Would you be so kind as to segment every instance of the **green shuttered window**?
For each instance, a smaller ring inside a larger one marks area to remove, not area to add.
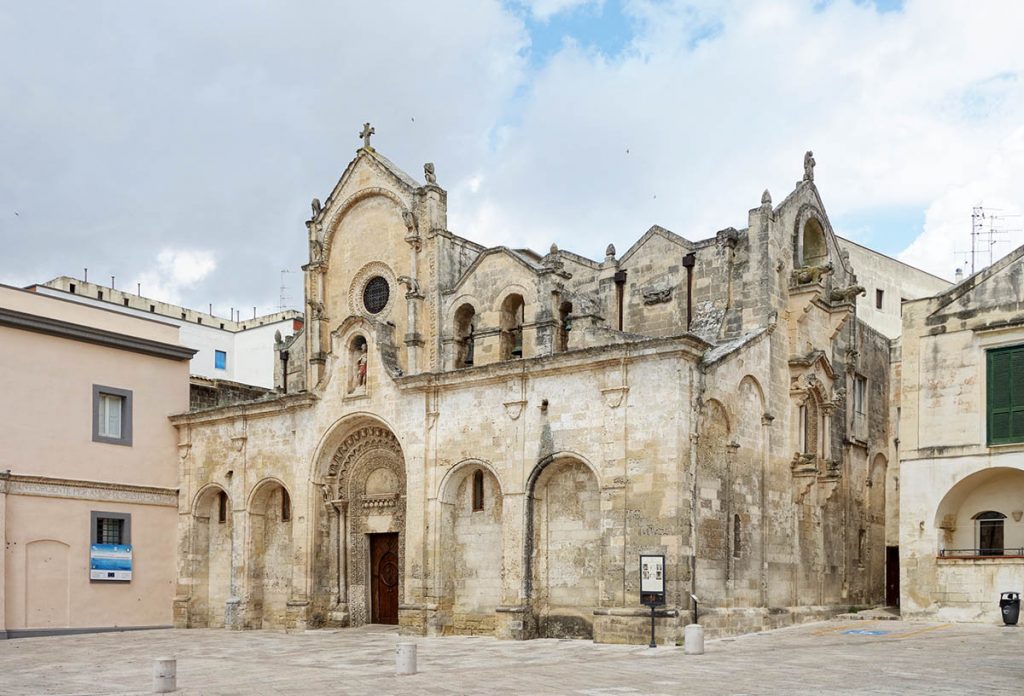
[[[987,351],[987,358],[987,422],[988,444],[993,445],[1018,442],[1024,442],[1024,345]]]

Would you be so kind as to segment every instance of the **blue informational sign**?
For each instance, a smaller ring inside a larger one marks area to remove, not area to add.
[[[128,581],[132,580],[132,549],[131,545],[111,544],[93,544],[90,549],[90,580]]]

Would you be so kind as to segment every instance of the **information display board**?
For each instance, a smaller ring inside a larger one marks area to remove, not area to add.
[[[132,546],[119,544],[92,544],[90,550],[90,580],[119,581],[132,581]]]
[[[640,589],[641,603],[649,606],[661,605],[665,603],[665,555],[640,555]]]

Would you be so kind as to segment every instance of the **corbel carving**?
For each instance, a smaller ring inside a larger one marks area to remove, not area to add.
[[[618,408],[622,403],[629,391],[629,386],[622,386],[606,388],[601,390],[602,396],[606,405],[610,408]]]
[[[646,288],[641,291],[644,305],[654,305],[671,301],[672,292],[673,288],[670,286],[658,289],[650,288]]]
[[[515,400],[513,401],[504,402],[504,406],[506,413],[511,420],[517,420],[520,416],[527,402],[526,400]]]

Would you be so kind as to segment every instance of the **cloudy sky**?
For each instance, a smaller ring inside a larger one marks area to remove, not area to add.
[[[917,0],[546,0],[227,2],[182,0],[163,2],[0,2],[0,282],[20,285],[83,272],[154,297],[227,314],[229,306],[275,310],[284,268],[291,305],[300,306],[309,200],[326,197],[357,149],[362,122],[375,124],[374,147],[419,180],[424,162],[435,161],[439,183],[449,190],[449,229],[486,244],[566,248],[599,260],[610,241],[622,252],[653,223],[698,240],[728,226],[742,227],[766,187],[779,202],[801,176],[803,152],[815,150],[817,183],[838,233],[948,278],[970,248],[971,207],[984,204],[1000,228],[1024,228],[1024,172],[1024,2]],[[1024,242],[1024,232],[999,235],[995,257]]]

